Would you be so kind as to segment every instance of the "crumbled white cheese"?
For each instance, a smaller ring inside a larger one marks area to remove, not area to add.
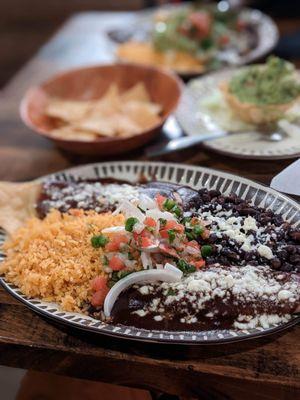
[[[149,286],[142,286],[138,289],[139,291],[142,295],[148,295],[150,293]]]
[[[148,311],[146,311],[142,309],[134,311],[133,310],[132,314],[135,314],[139,316],[139,317],[143,317],[148,314]]]
[[[272,250],[268,246],[264,245],[259,245],[257,249],[258,252],[260,256],[265,257],[265,258],[270,260],[271,259],[274,257]]]
[[[139,200],[139,187],[127,184],[103,184],[99,182],[95,182],[91,183],[87,182],[77,182],[75,186],[71,184],[58,190],[56,186],[51,186],[51,182],[45,184],[45,190],[51,199],[43,200],[43,205],[49,208],[56,208],[64,207],[68,210],[75,201],[77,202],[77,207],[85,209],[91,206],[98,212],[100,211],[99,205],[117,205],[122,199],[133,200]],[[95,206],[95,202],[96,201],[100,204]]]
[[[276,314],[271,314],[269,315],[265,314],[261,314],[263,315],[251,316],[242,316],[240,315],[233,325],[235,328],[243,330],[246,329],[251,329],[255,328],[260,327],[267,329],[275,325],[289,321],[291,317],[287,315],[280,316]]]
[[[253,217],[249,216],[246,218],[245,218],[243,226],[243,228],[247,233],[250,229],[251,230],[257,231],[258,228],[256,224],[256,220]]]
[[[278,294],[278,299],[281,300],[287,300],[293,297],[293,293],[289,290],[288,290],[282,289],[284,290],[280,290]]]

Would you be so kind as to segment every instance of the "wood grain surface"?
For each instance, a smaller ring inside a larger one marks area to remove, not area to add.
[[[227,399],[296,399],[300,394],[300,345],[299,340],[300,326],[275,337],[258,339],[253,341],[228,345],[195,347],[165,346],[115,340],[108,337],[96,337],[58,327],[35,314],[0,288],[0,364],[113,383],[161,391],[182,396],[186,398],[198,398],[202,400]],[[23,125],[18,115],[18,104],[25,89],[33,83],[49,76],[62,66],[66,68],[65,60],[58,61],[53,55],[66,37],[66,30],[63,30],[32,60],[0,94],[0,180],[21,181],[28,180],[72,166],[97,161],[106,161],[110,158],[99,157],[89,158],[72,155],[60,151],[45,139],[36,135]],[[239,160],[218,155],[204,150],[200,146],[180,153],[167,155],[163,160],[205,166],[230,172],[268,184],[274,175],[293,161],[261,161]],[[142,149],[123,155],[122,159],[145,159]],[[74,29],[74,20],[68,27]],[[283,29],[288,29],[285,21]]]

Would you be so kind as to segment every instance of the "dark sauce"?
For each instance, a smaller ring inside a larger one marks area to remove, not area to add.
[[[181,331],[194,331],[214,329],[229,329],[232,325],[238,315],[238,310],[230,315],[223,315],[222,318],[217,318],[212,319],[206,317],[207,310],[198,312],[197,317],[198,321],[195,323],[183,323],[179,320],[187,315],[179,313],[174,313],[160,321],[156,321],[154,317],[159,314],[150,313],[142,317],[134,313],[136,311],[144,308],[153,300],[154,296],[150,295],[146,296],[141,294],[137,289],[131,287],[120,295],[114,306],[111,314],[113,323],[129,326],[133,326],[138,328],[152,330]],[[222,301],[220,301],[220,312],[222,312]],[[155,298],[159,297],[162,298],[163,296],[155,294]]]

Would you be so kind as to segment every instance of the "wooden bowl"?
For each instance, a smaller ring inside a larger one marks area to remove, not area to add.
[[[35,87],[30,88],[25,95],[20,106],[20,114],[23,122],[35,132],[51,140],[59,147],[72,153],[90,155],[110,155],[119,154],[139,147],[147,143],[157,135],[168,116],[175,110],[179,100],[183,84],[181,80],[173,73],[159,68],[120,63],[82,68],[68,71],[58,75]],[[49,133],[56,127],[57,121],[51,117],[44,114],[48,96],[71,100],[88,100],[101,98],[112,83],[116,83],[121,91],[127,90],[139,82],[144,82],[152,100],[162,106],[161,120],[157,125],[134,136],[123,138],[115,138],[99,137],[92,141],[69,140],[52,137]]]

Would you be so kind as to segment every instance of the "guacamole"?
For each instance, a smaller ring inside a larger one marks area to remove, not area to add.
[[[297,81],[294,67],[291,63],[271,55],[264,66],[256,65],[250,66],[233,76],[229,83],[229,91],[238,98],[241,102],[259,105],[263,105],[284,104],[293,101],[296,97],[300,96],[300,83]]]

